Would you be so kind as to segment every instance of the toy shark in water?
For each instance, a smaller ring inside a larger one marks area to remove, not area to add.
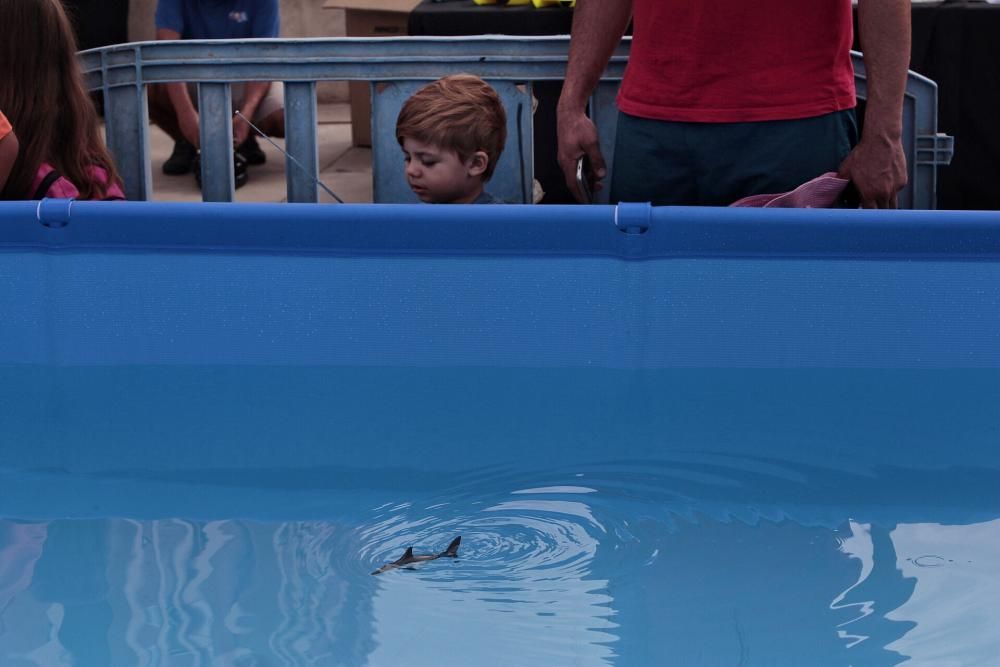
[[[384,565],[370,574],[377,575],[395,569],[408,567],[413,565],[438,559],[443,557],[456,558],[461,539],[461,536],[454,538],[445,551],[435,555],[414,555],[412,547],[407,548],[403,556],[393,562]]]

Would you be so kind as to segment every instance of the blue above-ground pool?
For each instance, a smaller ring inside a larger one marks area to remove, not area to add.
[[[0,665],[463,665],[544,666],[779,665],[783,666],[996,665],[1000,656],[1000,213],[737,210],[623,207],[485,207],[46,203],[0,204]],[[460,534],[459,556],[371,575],[411,547],[435,555]]]

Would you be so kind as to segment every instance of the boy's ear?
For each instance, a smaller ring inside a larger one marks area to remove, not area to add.
[[[471,176],[483,176],[489,165],[489,157],[485,151],[475,151],[466,162],[467,168]]]

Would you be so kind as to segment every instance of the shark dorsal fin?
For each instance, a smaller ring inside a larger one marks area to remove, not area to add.
[[[461,540],[461,536],[458,536],[450,543],[448,547],[440,556],[447,557],[457,557],[458,550]]]
[[[394,565],[400,565],[408,563],[412,561],[413,557],[413,551],[412,547],[408,547],[405,552],[400,558],[393,562]]]

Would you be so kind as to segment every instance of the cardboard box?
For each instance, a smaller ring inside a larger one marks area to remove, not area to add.
[[[325,0],[324,8],[345,9],[346,35],[360,37],[366,36],[387,37],[408,35],[409,14],[422,0]],[[355,146],[371,146],[371,109],[370,86],[369,82],[349,82],[352,125],[352,141]]]

